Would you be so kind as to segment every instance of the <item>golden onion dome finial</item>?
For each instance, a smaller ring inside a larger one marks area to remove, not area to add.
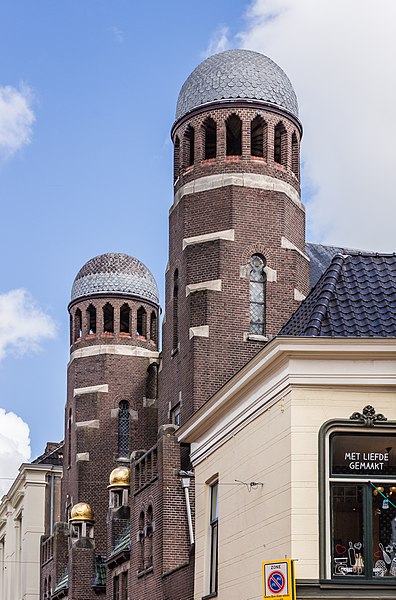
[[[130,483],[130,471],[129,467],[124,466],[121,466],[114,468],[110,475],[108,488],[119,487],[129,487]]]
[[[91,507],[88,503],[83,502],[79,502],[72,507],[70,519],[71,521],[75,520],[94,521],[94,515],[93,511]]]

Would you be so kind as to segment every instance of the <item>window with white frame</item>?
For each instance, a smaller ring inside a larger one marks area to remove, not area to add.
[[[336,422],[327,430],[322,448],[325,454],[325,475],[322,479],[321,507],[322,517],[321,521],[322,537],[321,551],[322,555],[322,575],[327,579],[357,581],[361,580],[388,581],[396,578],[396,422],[387,423],[383,415],[375,415],[374,409],[370,406],[363,409],[363,414],[355,413],[351,416],[352,421]]]
[[[210,528],[210,552],[209,575],[209,594],[213,595],[217,594],[218,584],[218,481],[214,481],[210,486],[209,524]]]

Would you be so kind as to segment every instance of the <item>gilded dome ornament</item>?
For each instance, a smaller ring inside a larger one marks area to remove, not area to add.
[[[79,502],[72,507],[70,521],[78,520],[81,521],[94,521],[94,515],[93,511],[91,507],[88,503],[83,502]]]
[[[125,466],[121,466],[114,468],[110,475],[108,488],[119,487],[129,487],[130,483],[130,469]]]

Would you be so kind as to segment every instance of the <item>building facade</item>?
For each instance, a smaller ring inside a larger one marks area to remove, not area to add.
[[[48,444],[45,453],[32,464],[22,464],[17,477],[7,494],[1,499],[0,508],[0,597],[4,600],[40,600],[40,549],[43,536],[47,537],[53,532],[55,523],[60,520],[60,484],[62,473],[62,444]]]

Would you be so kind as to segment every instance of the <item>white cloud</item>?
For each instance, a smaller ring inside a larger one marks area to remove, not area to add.
[[[18,416],[12,412],[7,412],[2,408],[0,408],[0,497],[7,492],[18,472],[18,469],[21,463],[29,461],[31,455],[29,431],[28,425]]]
[[[0,295],[0,361],[5,357],[8,352],[22,354],[28,351],[37,351],[40,347],[40,342],[46,338],[52,338],[55,334],[55,324],[51,317],[38,307],[25,289],[16,289]]]
[[[301,120],[304,126],[303,151],[303,177],[313,191],[307,212],[312,240],[361,248],[388,251],[396,250],[396,240],[394,235],[396,216],[396,189],[393,177],[395,157],[396,123],[394,108],[396,92],[396,70],[394,64],[396,45],[394,26],[396,19],[396,3],[389,0],[379,0],[374,4],[366,0],[253,0],[247,15],[246,29],[238,35],[238,46],[260,51],[274,59],[288,74],[296,90],[299,100]]]
[[[32,127],[35,120],[35,116],[32,109],[32,104],[33,96],[32,91],[27,85],[21,85],[19,90],[11,86],[0,86],[0,157],[5,158],[10,158],[19,150],[30,143],[32,136]]]
[[[221,52],[230,48],[229,30],[228,26],[220,25],[213,34],[205,51],[201,53],[202,57],[205,58],[213,54]]]
[[[124,43],[125,39],[125,35],[123,31],[115,26],[114,26],[110,28],[110,30],[112,33],[115,41],[120,45]]]

